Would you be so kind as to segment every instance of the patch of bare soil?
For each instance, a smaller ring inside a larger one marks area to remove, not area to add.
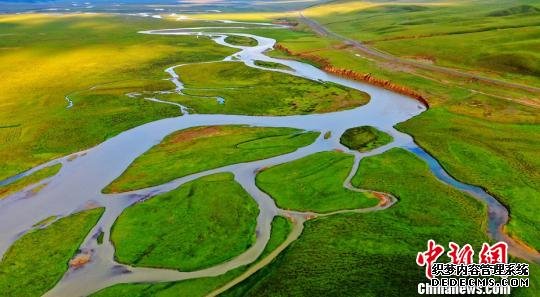
[[[198,138],[211,136],[219,134],[223,131],[222,127],[216,126],[211,126],[209,127],[199,127],[175,133],[170,139],[169,142],[172,143],[187,142]]]
[[[69,266],[74,269],[77,269],[82,267],[91,261],[91,254],[87,253],[82,253],[80,254],[79,254],[69,261]]]

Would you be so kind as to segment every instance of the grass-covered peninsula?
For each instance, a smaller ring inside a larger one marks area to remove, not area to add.
[[[168,136],[160,143],[136,159],[123,174],[104,189],[105,192],[122,192],[162,184],[171,180],[191,174],[227,165],[267,158],[291,152],[299,148],[311,144],[320,134],[316,132],[307,132],[290,128],[273,128],[238,126],[207,126],[205,127],[197,127],[179,131]]]

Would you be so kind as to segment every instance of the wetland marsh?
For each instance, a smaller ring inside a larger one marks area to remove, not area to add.
[[[428,110],[420,101],[375,86],[326,73],[311,64],[270,54],[277,41],[269,36],[303,36],[281,25],[233,22],[204,27],[200,21],[190,21],[179,29],[167,21],[161,31],[154,21],[144,20],[139,33],[117,33],[127,37],[125,46],[128,50],[140,42],[163,42],[152,58],[126,53],[117,62],[133,63],[120,80],[70,84],[78,88],[62,91],[72,106],[56,103],[55,111],[46,117],[70,118],[74,125],[54,131],[40,127],[34,135],[43,154],[24,161],[9,157],[16,150],[28,149],[23,142],[0,147],[10,162],[2,165],[0,211],[0,290],[14,296],[205,296],[352,295],[360,291],[375,295],[413,295],[424,274],[411,260],[428,239],[472,243],[477,249],[482,243],[502,240],[509,244],[511,255],[531,263],[531,271],[537,272],[540,255],[526,243],[536,244],[532,229],[509,217],[508,209],[486,190],[458,181],[444,170],[460,171],[445,156],[440,163],[407,134],[396,129],[420,131],[415,125],[443,109]],[[87,125],[97,125],[97,132],[75,137],[70,148],[51,149],[59,136],[88,130]],[[533,296],[540,284],[536,276],[531,280],[533,291],[516,290],[516,295]],[[45,26],[55,27],[76,20],[62,17]],[[443,135],[443,127],[439,123],[431,133]],[[26,262],[33,259],[37,268],[30,272]],[[422,140],[429,152],[441,150]],[[398,280],[397,284],[384,285],[388,276]],[[29,243],[38,252],[27,256]],[[112,77],[119,75],[112,68],[106,71]],[[522,219],[528,216],[526,211],[517,212]],[[367,276],[371,284],[359,281]],[[29,143],[34,139],[23,133]],[[15,122],[7,128],[19,128]]]

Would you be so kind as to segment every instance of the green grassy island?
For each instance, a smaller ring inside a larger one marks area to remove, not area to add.
[[[67,270],[69,260],[74,256],[83,240],[91,229],[97,222],[104,210],[103,207],[80,212],[58,220],[46,228],[33,230],[24,235],[13,244],[3,257],[0,263],[0,291],[2,296],[41,296],[49,290],[53,288]]]
[[[320,152],[292,162],[271,167],[258,174],[256,180],[258,186],[275,199],[276,203],[280,208],[304,211],[329,212],[344,209],[364,208],[377,205],[379,201],[373,194],[356,192],[344,188],[343,184],[353,165],[353,156],[337,152]]]
[[[122,263],[138,266],[170,268],[185,271],[190,271],[209,267],[230,259],[246,250],[255,240],[255,230],[258,207],[251,197],[234,180],[232,174],[224,173],[207,176],[182,185],[178,189],[157,196],[144,202],[130,207],[124,211],[113,227],[111,239],[116,248],[116,259]]]
[[[352,150],[357,150],[361,152],[369,151],[392,142],[392,137],[389,135],[370,126],[360,126],[362,127],[357,127],[346,130],[340,139],[340,142],[347,147]]]
[[[271,157],[291,152],[299,148],[311,144],[320,134],[316,132],[305,132],[297,129],[287,128],[267,128],[240,126],[210,126],[208,127],[196,127],[176,132],[168,136],[159,144],[155,146],[135,160],[124,173],[105,188],[103,192],[122,192],[157,185],[191,174],[211,169],[241,162],[247,162]]]

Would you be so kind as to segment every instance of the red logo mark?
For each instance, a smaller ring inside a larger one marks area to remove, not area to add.
[[[417,255],[416,261],[417,265],[422,266],[426,266],[426,275],[428,279],[433,279],[432,270],[432,265],[444,252],[444,247],[440,245],[436,244],[434,240],[428,240],[428,250],[422,253],[420,251]]]
[[[459,245],[453,242],[449,243],[450,250],[447,254],[453,264],[465,264],[467,265],[473,263],[473,259],[474,251],[471,245],[469,244],[464,245],[461,249]]]
[[[479,263],[485,264],[508,263],[508,258],[507,254],[508,246],[505,242],[499,242],[491,246],[487,243],[483,243],[482,248],[479,254]]]

